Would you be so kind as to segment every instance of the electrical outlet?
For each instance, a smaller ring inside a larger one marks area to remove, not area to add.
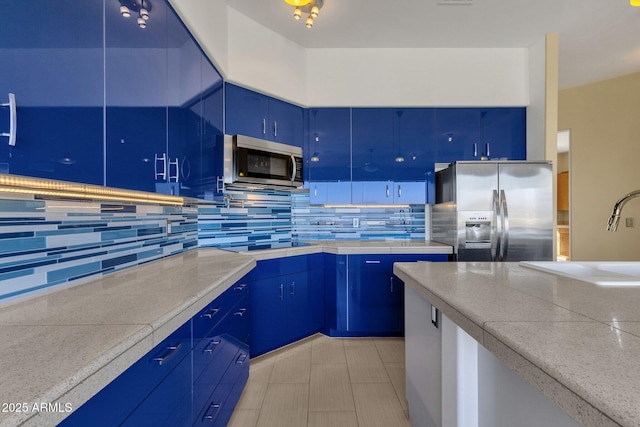
[[[626,227],[630,228],[634,227],[634,218],[632,217],[626,217],[625,220]]]
[[[352,224],[353,228],[359,228],[359,218],[356,217],[352,219]]]

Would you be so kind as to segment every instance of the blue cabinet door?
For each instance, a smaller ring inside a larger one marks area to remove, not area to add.
[[[435,117],[435,125],[433,143],[435,162],[448,163],[460,160],[479,160],[483,155],[483,148],[481,138],[481,113],[479,109],[471,108],[437,108],[434,113]]]
[[[304,185],[309,189],[309,199],[311,205],[326,204],[349,204],[353,202],[352,195],[352,183],[349,181],[337,182],[333,182],[311,181],[313,182],[308,182]]]
[[[8,103],[8,93],[15,93],[17,116],[16,144],[13,148],[8,145],[8,138],[0,136],[0,172],[101,185],[103,181],[103,139],[104,59],[102,54],[104,5],[102,1],[78,3],[72,0],[61,0],[54,2],[40,2],[31,4],[37,11],[37,18],[20,2],[6,1],[0,2],[0,38],[3,49],[3,61],[0,70],[0,103]],[[9,132],[9,108],[0,108],[0,133]]]
[[[228,83],[225,85],[226,95],[226,134],[240,134],[296,146],[303,147],[304,143],[304,116],[302,108],[286,102]]]
[[[303,148],[304,146],[304,123],[303,108],[274,98],[268,98],[268,115],[269,119],[268,138],[273,141]]]
[[[397,145],[397,137],[394,126],[394,110],[390,108],[352,108],[352,181],[385,181],[393,178]]]
[[[391,272],[393,260],[390,256],[380,255],[348,255],[348,279],[349,283],[348,294],[349,303],[348,322],[348,329],[351,334],[376,335],[401,335],[403,331],[403,312],[402,308],[403,298],[402,287],[394,284]]]
[[[349,108],[310,108],[307,115],[307,140],[304,149],[305,165],[308,173],[307,180],[311,182],[322,181],[338,181],[347,182],[351,181],[351,121]]]
[[[482,122],[481,129],[484,153],[490,159],[526,160],[526,108],[523,107],[515,108],[490,108],[481,110],[482,118]]]
[[[241,134],[257,138],[268,139],[268,98],[262,94],[228,83],[225,84],[226,114],[226,134]]]
[[[251,324],[251,336],[250,349],[252,357],[259,355],[285,344],[286,340],[284,333],[286,315],[284,297],[285,299],[285,282],[279,278],[268,278],[254,281],[250,284],[250,305],[252,309]]]
[[[426,182],[428,172],[432,170],[434,161],[433,142],[435,108],[401,108],[393,111],[395,121],[396,145],[394,172],[392,177],[393,181],[418,182]]]

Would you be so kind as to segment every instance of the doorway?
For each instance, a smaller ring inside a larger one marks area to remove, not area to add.
[[[570,261],[570,186],[570,130],[558,131],[557,138],[557,208],[557,227],[556,231],[557,251],[556,261]]]

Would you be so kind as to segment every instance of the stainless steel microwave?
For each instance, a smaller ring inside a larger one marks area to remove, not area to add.
[[[225,183],[240,183],[295,187],[300,187],[303,183],[303,153],[301,148],[289,145],[259,139],[241,135],[233,135],[225,140]]]

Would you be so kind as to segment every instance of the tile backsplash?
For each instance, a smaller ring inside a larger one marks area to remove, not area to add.
[[[0,199],[0,301],[18,298],[33,292],[87,278],[95,277],[124,268],[140,264],[197,247],[197,208],[73,201],[21,199]],[[171,233],[167,234],[167,222],[171,222]]]
[[[292,233],[294,237],[301,240],[425,240],[425,205],[411,205],[407,207],[334,207],[310,206],[308,193],[293,193],[292,198]]]
[[[201,246],[244,248],[266,247],[293,240],[359,239],[392,240],[425,240],[425,206],[328,208],[310,205],[308,192],[293,192],[274,190],[237,190],[227,190],[224,202],[202,204],[186,207],[159,206],[148,204],[124,204],[69,200],[51,200],[15,197],[0,199],[0,302],[18,298],[56,286],[95,277]]]

